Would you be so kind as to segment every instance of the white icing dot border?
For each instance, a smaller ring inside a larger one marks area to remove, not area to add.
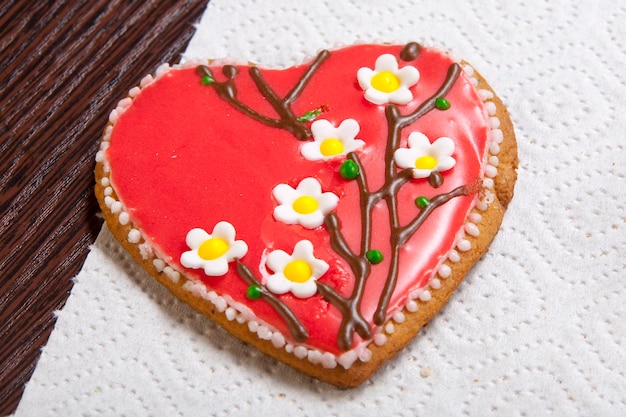
[[[420,303],[427,303],[432,297],[431,289],[435,291],[441,287],[441,280],[447,280],[452,274],[451,264],[458,263],[461,259],[459,252],[466,252],[472,249],[471,241],[467,238],[478,237],[480,233],[478,226],[482,218],[480,211],[486,211],[494,198],[494,179],[498,173],[500,145],[504,139],[503,133],[500,129],[501,122],[496,115],[497,107],[493,101],[494,95],[491,91],[484,89],[476,89],[477,93],[485,107],[490,128],[491,136],[483,172],[483,186],[486,190],[484,197],[476,202],[474,209],[470,210],[464,225],[458,233],[455,245],[436,269],[428,283],[423,287],[410,292],[407,302],[397,310],[390,313],[390,317],[384,325],[374,329],[374,336],[353,349],[337,355],[307,346],[288,342],[284,335],[268,324],[259,320],[249,308],[227,297],[222,297],[201,283],[189,279],[181,286],[184,290],[212,303],[219,312],[224,314],[227,320],[247,325],[249,331],[256,334],[259,339],[270,341],[275,348],[282,349],[300,359],[332,369],[338,366],[348,369],[357,361],[368,362],[373,357],[368,345],[383,346],[388,340],[387,334],[394,334],[395,326],[406,321],[405,311],[410,314],[418,311]],[[137,245],[143,260],[150,260],[155,269],[166,276],[174,283],[179,283],[182,274],[158,255],[137,228],[132,227],[132,219],[122,202],[114,198],[114,190],[109,177],[110,167],[106,158],[106,150],[110,146],[111,133],[114,125],[119,118],[130,106],[142,89],[150,85],[172,69],[182,69],[198,66],[198,61],[191,60],[180,64],[173,65],[163,64],[157,68],[154,75],[149,74],[142,78],[139,85],[130,89],[127,97],[119,101],[116,107],[109,114],[109,123],[104,130],[98,150],[95,157],[96,162],[102,164],[103,174],[99,184],[104,188],[104,203],[111,213],[116,215],[121,225],[130,227],[126,241]],[[479,82],[474,76],[474,69],[468,64],[462,64],[463,71],[475,88]],[[455,63],[460,61],[451,52],[442,50],[434,46],[421,44],[449,56]],[[231,59],[213,60],[214,64],[238,63]]]
[[[485,211],[494,200],[495,195],[493,179],[497,176],[498,172],[500,145],[504,139],[503,133],[500,129],[501,122],[497,115],[497,104],[492,100],[496,97],[493,92],[489,90],[477,88],[479,82],[475,75],[474,68],[468,64],[463,64],[462,67],[464,72],[476,89],[477,94],[482,100],[486,110],[491,134],[491,141],[488,145],[488,150],[483,171],[483,186],[485,190],[485,194],[483,198],[477,201],[474,209],[470,210],[465,223],[457,235],[456,243],[442,263],[435,270],[428,283],[422,288],[409,292],[409,301],[401,308],[413,313],[419,309],[419,303],[415,301],[428,302],[433,297],[429,289],[438,290],[442,285],[441,281],[451,277],[452,273],[451,265],[460,262],[461,258],[460,252],[467,252],[472,249],[471,238],[477,238],[480,234],[479,225],[482,220],[481,211]]]

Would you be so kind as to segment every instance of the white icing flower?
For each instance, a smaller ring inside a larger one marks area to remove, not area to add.
[[[266,278],[265,286],[271,291],[276,294],[283,294],[289,292],[300,298],[305,298],[313,296],[317,291],[317,286],[315,281],[327,271],[329,266],[325,261],[315,258],[313,251],[313,244],[307,240],[302,240],[295,244],[292,255],[280,250],[275,250],[269,253],[265,264],[275,273]]]
[[[455,150],[455,145],[453,140],[447,137],[441,137],[431,144],[427,136],[420,132],[414,132],[409,135],[408,142],[409,148],[403,148],[397,149],[394,153],[394,160],[397,165],[402,168],[413,168],[413,178],[426,178],[434,171],[441,172],[452,168],[456,163],[455,159],[451,156]]]
[[[315,178],[310,177],[302,180],[295,189],[286,184],[279,184],[273,190],[273,195],[279,204],[274,210],[274,215],[275,219],[286,224],[299,224],[308,229],[313,229],[322,225],[324,221],[324,216],[334,209],[337,205],[339,197],[330,192],[322,192],[321,185]]]
[[[312,123],[311,130],[315,141],[306,143],[301,148],[301,154],[308,160],[328,160],[351,152],[363,146],[365,142],[355,138],[361,128],[355,119],[347,119],[341,122],[339,126],[335,127],[327,120],[322,119]]]
[[[360,68],[357,73],[357,78],[360,86],[365,92],[365,98],[375,104],[384,104],[389,103],[402,104],[406,104],[412,100],[413,96],[409,88],[417,83],[420,76],[419,72],[415,67],[407,66],[399,69],[397,60],[392,54],[384,54],[376,59],[374,70],[366,67]]]
[[[228,222],[223,221],[216,224],[211,234],[200,228],[195,228],[189,231],[186,237],[186,243],[191,250],[183,253],[180,259],[181,264],[188,268],[198,269],[203,268],[205,273],[210,276],[218,276],[225,275],[228,271],[228,263],[236,259],[243,257],[248,251],[248,245],[243,241],[239,240],[235,240],[235,228]]]

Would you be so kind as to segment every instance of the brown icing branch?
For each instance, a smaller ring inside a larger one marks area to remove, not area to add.
[[[388,127],[385,155],[385,182],[378,191],[370,191],[367,184],[366,173],[356,153],[350,153],[346,156],[356,163],[359,169],[356,179],[359,189],[361,205],[361,245],[359,254],[355,254],[347,245],[341,233],[339,222],[334,213],[327,214],[325,224],[331,236],[331,244],[336,253],[348,262],[356,279],[352,295],[347,299],[338,294],[329,292],[327,288],[322,287],[321,293],[332,303],[341,310],[344,315],[339,331],[338,342],[342,349],[351,346],[356,321],[363,319],[360,309],[353,312],[354,306],[360,306],[365,285],[370,273],[366,253],[370,250],[372,231],[372,215],[374,207],[379,201],[384,200],[388,207],[390,228],[390,262],[385,285],[379,299],[379,303],[373,318],[375,324],[380,325],[386,321],[386,312],[398,278],[400,249],[419,228],[427,217],[438,207],[457,196],[469,194],[470,187],[462,186],[450,192],[434,197],[428,206],[420,210],[415,219],[405,226],[400,225],[397,203],[397,194],[403,185],[412,179],[412,169],[398,171],[393,159],[394,153],[399,145],[401,130],[435,108],[435,100],[446,95],[455,83],[461,71],[459,64],[452,64],[449,68],[445,80],[437,91],[410,114],[402,115],[396,105],[390,104],[386,106],[385,111]],[[367,333],[371,334],[371,327],[366,322],[368,329]],[[350,317],[346,317],[344,312],[350,312]]]
[[[322,282],[317,281],[318,290],[327,300],[341,311],[342,317],[338,335],[338,344],[341,349],[346,350],[352,348],[354,330],[363,338],[368,340],[371,336],[371,327],[362,315],[360,306],[364,291],[366,282],[371,270],[371,265],[364,255],[365,251],[360,255],[354,254],[341,233],[340,223],[337,215],[332,212],[325,216],[325,224],[330,236],[331,248],[349,264],[355,278],[353,289],[349,298],[343,297],[332,288]],[[368,241],[371,239],[362,239],[362,241]]]
[[[453,192],[436,196],[426,208],[422,209],[416,218],[406,226],[400,227],[397,206],[397,193],[401,186],[407,182],[411,174],[410,169],[397,172],[393,159],[393,155],[399,144],[401,130],[435,108],[435,102],[438,97],[443,97],[449,92],[461,73],[461,67],[455,63],[449,67],[446,78],[438,90],[411,113],[405,115],[401,115],[396,105],[387,105],[385,112],[388,124],[388,137],[385,158],[386,180],[381,190],[381,197],[385,200],[389,211],[391,255],[387,279],[379,300],[378,306],[373,318],[374,322],[379,326],[386,321],[386,311],[397,281],[399,266],[399,257],[400,249],[419,228],[423,222],[432,212],[436,208],[458,195],[464,195],[465,187],[461,187]]]
[[[306,341],[309,336],[308,331],[305,327],[295,315],[291,309],[287,306],[277,297],[266,289],[247,266],[240,261],[237,261],[237,271],[240,278],[250,286],[254,285],[261,289],[261,299],[262,299],[272,306],[272,307],[283,319],[287,324],[292,334],[297,341],[302,342]]]
[[[427,206],[421,208],[418,214],[413,220],[403,227],[398,228],[395,233],[398,237],[398,243],[400,246],[404,245],[419,228],[426,219],[435,209],[456,197],[473,194],[477,191],[471,184],[460,186],[447,193],[438,195],[432,198]]]
[[[411,113],[404,115],[400,113],[397,105],[390,104],[384,109],[388,126],[385,154],[385,183],[377,190],[369,190],[365,170],[357,154],[351,152],[346,156],[358,165],[359,171],[356,180],[360,194],[361,210],[361,241],[358,254],[349,247],[342,233],[339,217],[332,212],[325,216],[325,225],[329,233],[331,246],[336,253],[349,264],[355,279],[351,294],[347,297],[339,294],[337,290],[323,282],[317,281],[318,292],[329,302],[341,311],[342,319],[338,333],[338,346],[345,351],[352,347],[355,332],[364,339],[372,338],[372,327],[360,311],[366,284],[371,272],[371,265],[366,255],[371,248],[372,234],[372,218],[374,207],[382,200],[388,207],[390,234],[389,241],[391,249],[390,264],[385,285],[380,295],[378,306],[373,318],[375,324],[380,325],[386,321],[386,312],[397,282],[401,249],[416,232],[433,211],[453,198],[478,192],[478,186],[469,184],[432,198],[427,206],[421,208],[415,218],[405,225],[400,225],[397,196],[400,189],[412,179],[412,169],[398,170],[393,158],[395,151],[399,145],[402,129],[410,125],[435,108],[436,99],[444,96],[451,90],[462,70],[456,62],[448,68],[447,75],[438,90],[423,102]],[[320,52],[304,74],[285,97],[279,97],[266,81],[257,67],[251,67],[249,73],[259,91],[268,101],[280,117],[274,118],[262,114],[237,99],[237,88],[235,82],[238,69],[230,64],[221,68],[227,81],[217,82],[208,66],[198,66],[197,71],[203,77],[208,76],[209,84],[214,87],[220,97],[245,114],[266,125],[287,130],[298,139],[303,140],[311,137],[311,132],[303,120],[292,113],[291,106],[299,97],[314,74],[330,53],[325,50]],[[290,309],[276,296],[263,287],[248,267],[238,261],[237,270],[239,275],[247,284],[261,287],[261,297],[272,306],[288,325],[296,340],[302,342],[308,338],[308,331]],[[419,44],[409,43],[403,49],[401,59],[413,60],[421,51]],[[441,185],[443,177],[439,174],[428,179],[434,189]]]
[[[285,97],[280,98],[263,78],[260,69],[254,66],[250,67],[249,73],[259,91],[268,101],[280,117],[277,119],[263,115],[237,99],[237,90],[235,79],[238,73],[237,67],[230,65],[223,66],[222,71],[228,80],[221,82],[216,80],[208,66],[203,65],[197,66],[197,71],[200,76],[209,76],[211,80],[210,85],[214,87],[220,97],[245,114],[260,122],[272,127],[285,129],[302,141],[311,137],[311,130],[291,111],[291,105],[300,95],[317,69],[330,54],[327,50],[323,50],[317,56],[313,62],[291,90]]]
[[[405,226],[397,226],[391,230],[391,249],[392,255],[386,283],[380,297],[378,306],[374,316],[374,322],[379,325],[384,323],[386,319],[386,311],[397,281],[399,262],[399,252],[401,248],[417,231],[432,212],[437,208],[446,203],[455,197],[471,194],[473,192],[471,187],[464,185],[456,188],[450,192],[438,195],[430,200],[429,204],[420,210],[417,216]]]
[[[338,338],[338,345],[343,351],[351,349],[353,342],[353,337],[355,330],[363,339],[367,340],[372,337],[371,327],[362,315],[360,308],[360,302],[362,298],[363,286],[358,289],[360,293],[358,297],[353,293],[352,297],[346,298],[337,293],[335,289],[324,283],[318,281],[317,284],[319,293],[327,300],[342,312],[342,322],[339,329]]]
[[[438,97],[443,97],[448,93],[455,83],[462,71],[461,66],[457,63],[453,63],[448,69],[446,78],[441,86],[432,96],[427,99],[411,113],[403,116],[397,112],[395,115],[398,128],[399,130],[413,123],[427,113],[435,108],[435,102]]]

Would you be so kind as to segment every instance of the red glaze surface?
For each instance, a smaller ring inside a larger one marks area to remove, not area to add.
[[[287,131],[268,127],[243,114],[217,96],[213,88],[201,85],[194,68],[172,70],[142,91],[130,107],[116,122],[106,155],[111,168],[110,178],[119,198],[148,241],[165,260],[222,295],[249,306],[260,319],[279,330],[290,340],[289,330],[273,309],[262,300],[252,301],[245,296],[247,286],[236,273],[233,263],[227,276],[207,278],[201,270],[187,270],[179,264],[180,255],[186,250],[185,237],[190,228],[201,227],[210,233],[217,222],[224,220],[234,225],[238,238],[248,243],[249,251],[241,260],[260,277],[267,252],[277,248],[291,253],[296,242],[306,238],[314,243],[316,257],[330,263],[330,270],[319,279],[348,296],[353,284],[350,268],[329,246],[329,234],[323,226],[314,230],[277,222],[271,215],[276,204],[270,192],[280,182],[296,186],[301,179],[311,176],[317,178],[325,191],[330,191],[341,197],[336,211],[341,221],[341,229],[355,253],[359,251],[361,226],[358,188],[355,181],[346,181],[339,176],[338,169],[344,158],[328,162],[305,160],[298,151],[302,143]],[[356,79],[357,69],[366,66],[372,68],[377,57],[384,53],[400,54],[401,46],[360,45],[332,51],[293,106],[294,114],[303,114],[326,103],[330,109],[318,118],[327,119],[337,125],[346,118],[356,119],[360,125],[358,137],[367,143],[358,153],[365,168],[370,189],[379,189],[384,179],[384,153],[388,128],[383,107],[366,101]],[[444,135],[455,140],[455,167],[443,173],[444,183],[438,190],[430,186],[427,179],[412,180],[399,191],[400,220],[403,225],[417,214],[415,197],[441,194],[481,177],[490,134],[485,110],[470,81],[462,74],[446,97],[452,107],[446,111],[434,110],[403,130],[400,146],[405,147],[409,133],[420,130],[433,141]],[[435,211],[401,251],[399,278],[388,310],[391,314],[407,302],[409,292],[425,286],[452,246],[476,197],[456,197]],[[338,354],[337,333],[342,314],[318,294],[303,301],[288,294],[280,296],[309,330],[307,345]],[[447,56],[424,48],[418,58],[410,62],[400,61],[400,67],[413,64],[420,72],[420,80],[412,89],[414,101],[398,108],[403,115],[413,110],[441,86],[451,62]],[[363,316],[370,321],[386,278],[388,259],[372,267],[362,305]],[[244,66],[236,79],[239,99],[263,114],[274,116],[275,112],[258,91]],[[262,75],[278,95],[285,95],[309,66],[305,64],[284,70],[262,70]],[[386,206],[380,203],[374,217],[373,248],[389,253],[389,226]],[[213,66],[212,70],[219,81],[221,69]]]

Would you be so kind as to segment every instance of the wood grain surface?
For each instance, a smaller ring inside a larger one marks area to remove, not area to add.
[[[152,72],[162,62],[178,62],[208,1],[156,0],[150,1],[98,0],[40,1],[28,0],[2,1],[0,8],[0,416],[13,413],[55,322],[54,311],[62,308],[72,287],[72,279],[80,270],[88,251],[88,247],[95,239],[102,224],[93,192],[94,159],[100,134],[113,107],[143,75]]]

